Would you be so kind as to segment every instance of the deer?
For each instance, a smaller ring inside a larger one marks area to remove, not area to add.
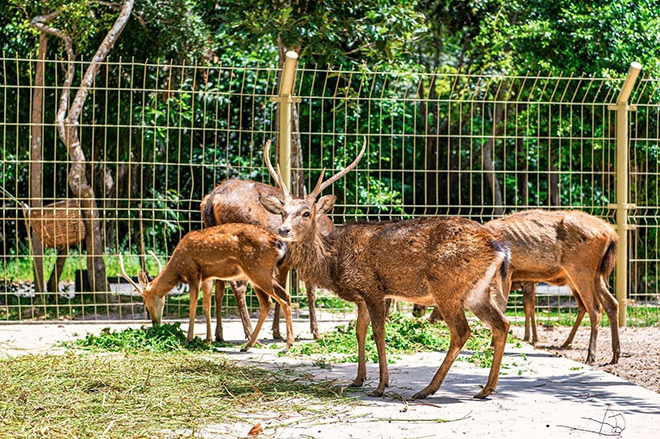
[[[237,179],[230,179],[222,182],[213,189],[201,202],[202,217],[205,227],[210,227],[221,224],[232,223],[243,223],[256,225],[276,234],[282,222],[281,216],[272,214],[263,207],[259,201],[260,196],[268,196],[283,197],[282,191],[275,187],[259,182]],[[238,311],[242,322],[246,338],[250,338],[252,330],[245,299],[246,287],[244,282],[238,281],[231,281],[230,285],[236,299]],[[310,331],[314,339],[320,339],[315,308],[316,293],[314,285],[306,284],[306,291],[309,307]],[[224,294],[224,284],[217,281],[215,287],[216,317],[217,321],[215,336],[217,341],[223,341],[222,324],[222,301]],[[334,228],[334,224],[327,215],[323,215],[319,218],[318,225],[322,233],[328,233]],[[278,284],[284,285],[290,268],[287,257],[279,268]],[[279,321],[280,307],[276,304],[273,319],[272,331],[275,339],[280,339]],[[268,149],[272,141],[267,140]]]
[[[533,343],[537,340],[536,326],[534,318],[535,284],[541,282],[562,286],[568,285],[577,301],[578,313],[574,326],[562,347],[570,347],[585,313],[589,314],[591,331],[586,363],[591,364],[595,363],[598,329],[603,308],[609,318],[613,354],[611,364],[617,364],[620,354],[620,344],[618,326],[618,301],[609,293],[607,280],[614,269],[618,237],[612,225],[596,217],[580,211],[559,211],[527,210],[489,221],[485,226],[508,241],[511,249],[511,265],[505,289],[505,301],[508,297],[512,282],[522,282],[527,338],[529,334],[527,327],[531,321]]]
[[[275,235],[257,226],[246,224],[227,224],[189,232],[179,242],[165,268],[151,251],[150,253],[158,262],[159,274],[149,282],[146,271],[140,271],[138,277],[139,285],[133,281],[124,268],[123,258],[120,254],[120,276],[127,280],[142,297],[146,308],[155,326],[161,323],[166,295],[180,282],[188,283],[190,292],[190,305],[187,341],[191,342],[194,337],[195,314],[200,284],[203,292],[203,310],[206,320],[207,342],[211,343],[211,295],[214,281],[218,279],[227,281],[246,280],[253,285],[259,302],[260,312],[257,324],[246,344],[241,350],[245,352],[253,346],[270,308],[270,297],[279,303],[286,317],[287,337],[285,351],[291,347],[294,341],[292,319],[288,293],[277,281],[279,267],[286,257],[287,244]]]
[[[319,197],[323,190],[356,167],[366,150],[366,141],[356,160],[324,182],[324,171],[311,193],[301,198],[290,194],[279,172],[274,172],[267,147],[265,153],[268,170],[282,192],[282,197],[267,195],[260,196],[260,203],[270,212],[283,217],[278,236],[287,243],[291,263],[305,281],[334,292],[341,298],[357,304],[356,336],[358,344],[358,373],[351,386],[362,386],[366,378],[365,342],[368,325],[371,321],[379,359],[379,385],[369,395],[382,397],[389,381],[385,344],[386,298],[400,299],[426,305],[437,305],[450,331],[450,346],[443,362],[429,385],[413,395],[413,399],[425,398],[437,391],[471,332],[464,310],[469,309],[492,330],[494,342],[494,357],[486,386],[474,397],[483,399],[495,391],[509,327],[509,322],[490,294],[490,284],[495,283],[500,292],[506,278],[509,253],[507,245],[482,225],[468,219],[453,217],[430,217],[396,221],[347,223],[325,234],[320,232],[318,218],[332,209],[336,199],[334,195]]]

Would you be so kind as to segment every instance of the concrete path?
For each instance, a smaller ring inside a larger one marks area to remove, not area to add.
[[[370,398],[363,395],[377,385],[378,369],[376,364],[368,364],[368,380],[363,389],[354,394],[359,397],[358,404],[341,406],[313,417],[300,417],[294,414],[286,420],[269,418],[266,406],[261,418],[246,418],[244,423],[225,425],[211,425],[199,432],[202,438],[245,437],[252,426],[260,422],[265,429],[264,437],[291,438],[440,438],[444,437],[497,438],[595,438],[599,437],[660,438],[660,395],[580,363],[553,356],[524,344],[519,348],[508,345],[497,393],[483,401],[472,398],[486,382],[488,371],[465,361],[456,361],[439,391],[423,401],[404,401],[429,383],[445,354],[434,352],[405,356],[390,367],[391,385],[384,398]],[[0,357],[30,353],[58,353],[63,350],[52,345],[57,342],[84,336],[88,332],[96,333],[108,326],[118,330],[133,325],[113,324],[64,324],[0,325]],[[330,364],[278,355],[275,349],[254,349],[248,353],[240,353],[237,348],[221,349],[230,359],[243,364],[258,364],[263,367],[290,368],[307,373],[314,380],[332,379],[349,385],[356,373],[356,364]],[[242,340],[242,332],[239,321],[227,320],[224,331],[227,339]],[[309,338],[307,320],[298,320],[293,324],[299,339]],[[326,321],[320,325],[323,331],[346,322]],[[203,336],[204,325],[198,321],[196,331]]]

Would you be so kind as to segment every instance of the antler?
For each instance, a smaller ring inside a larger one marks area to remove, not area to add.
[[[156,261],[158,265],[158,273],[160,274],[162,271],[162,265],[160,261],[154,253],[153,251],[149,250],[148,252]]]
[[[363,155],[366,150],[367,143],[367,139],[365,135],[362,149],[357,157],[350,165],[327,180],[323,183],[323,175],[325,171],[324,168],[319,179],[314,189],[310,194],[309,197],[315,198],[326,188],[355,168],[360,161]]]
[[[121,276],[129,282],[138,292],[142,293],[142,288],[137,285],[126,273],[123,261],[123,257],[120,253],[119,258],[119,259],[121,271],[119,274]]]
[[[264,160],[271,176],[275,181],[279,188],[283,191],[285,202],[291,200],[291,195],[286,186],[280,172],[279,163],[277,166],[277,173],[271,164],[270,157],[270,152],[271,140],[268,140],[264,147]]]

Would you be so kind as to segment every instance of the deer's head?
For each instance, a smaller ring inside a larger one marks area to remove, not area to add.
[[[122,255],[119,255],[119,258],[121,271],[119,275],[126,279],[143,298],[145,308],[148,312],[153,324],[159,324],[161,323],[165,300],[165,295],[155,294],[154,287],[154,281],[149,282],[147,274],[143,269],[138,274],[139,285],[134,282],[127,274],[125,270]],[[162,265],[154,253],[150,251],[148,253],[157,261],[159,269],[159,275],[162,270]]]
[[[270,161],[270,139],[264,147],[264,158],[270,174],[283,193],[283,199],[272,196],[260,196],[260,201],[264,208],[274,214],[282,216],[282,224],[279,229],[279,234],[282,239],[291,242],[308,240],[316,231],[317,221],[320,216],[330,211],[334,205],[336,199],[335,195],[327,195],[317,199],[323,190],[355,168],[360,161],[366,149],[367,142],[365,137],[362,149],[356,159],[350,165],[327,180],[323,182],[324,168],[315,187],[310,194],[304,194],[302,198],[292,196],[285,185],[278,164],[276,172]]]

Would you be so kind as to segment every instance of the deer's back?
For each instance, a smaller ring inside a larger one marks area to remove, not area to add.
[[[499,244],[493,234],[476,222],[461,218],[443,218],[434,217],[381,223],[356,223],[343,226],[332,236],[336,236],[335,248],[345,249],[338,255],[341,271],[338,275],[348,283],[344,288],[365,291],[378,291],[386,296],[404,298],[417,303],[426,304],[436,303],[430,294],[438,289],[449,291],[476,283],[486,271],[499,257],[496,253]]]
[[[221,224],[236,223],[242,223],[260,226],[273,233],[277,232],[282,223],[281,216],[270,213],[264,208],[259,200],[260,197],[277,197],[281,199],[283,195],[282,191],[278,188],[262,183],[249,180],[232,179],[224,181],[218,185],[202,200],[201,207],[203,221],[206,227],[210,227]],[[325,234],[332,230],[334,226],[332,221],[324,214],[318,221],[321,232]]]
[[[579,264],[597,267],[607,247],[612,240],[616,240],[616,234],[610,224],[598,218],[580,211],[553,211],[531,210],[516,213],[488,222],[486,226],[506,239],[511,249],[511,264],[514,279],[535,280],[556,279],[559,284],[564,276],[563,268],[568,264]]]
[[[284,257],[286,246],[277,236],[260,227],[248,224],[232,223],[207,228],[203,230],[191,231],[180,241],[172,256],[170,263],[180,268],[181,273],[201,272],[203,278],[214,277],[225,279],[243,279],[246,272],[262,268],[272,271]]]

